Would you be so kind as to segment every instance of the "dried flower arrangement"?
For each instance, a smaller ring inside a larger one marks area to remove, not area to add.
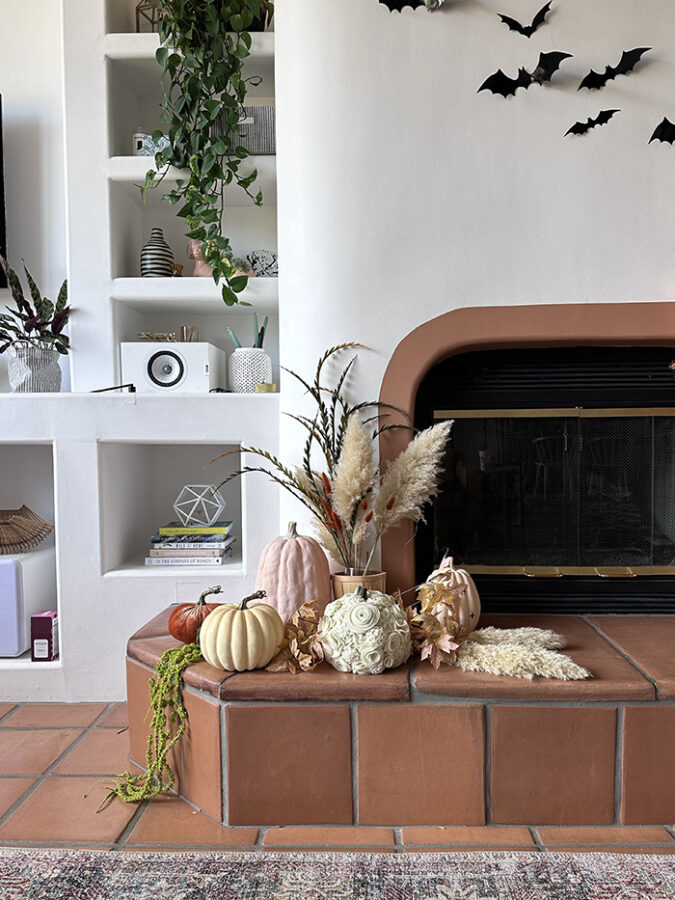
[[[369,571],[379,541],[385,532],[406,520],[423,520],[423,508],[437,492],[444,454],[452,423],[444,422],[417,433],[405,450],[382,471],[376,455],[376,440],[383,431],[394,428],[410,428],[410,424],[382,424],[382,417],[395,411],[404,417],[403,412],[378,400],[351,404],[345,395],[346,381],[357,357],[353,356],[342,370],[334,387],[324,384],[324,369],[327,362],[344,351],[362,346],[356,343],[344,343],[328,349],[319,360],[313,381],[309,382],[291,370],[285,370],[302,384],[316,404],[315,416],[291,415],[307,432],[301,467],[290,468],[266,450],[242,446],[241,451],[261,457],[267,464],[243,467],[224,480],[221,486],[247,472],[262,472],[286,489],[312,512],[318,539],[326,551],[348,569]],[[321,457],[320,468],[316,467],[317,450]],[[216,457],[221,459],[237,450]]]

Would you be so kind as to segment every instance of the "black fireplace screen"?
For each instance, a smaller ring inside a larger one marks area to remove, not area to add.
[[[477,573],[596,575],[664,574],[675,571],[675,411],[671,409],[647,410],[608,409],[514,410],[486,410],[436,411],[435,420],[451,417],[455,422],[447,456],[445,485],[433,508],[434,557],[438,560],[447,547],[457,560]],[[540,572],[541,567],[551,567],[551,572]]]

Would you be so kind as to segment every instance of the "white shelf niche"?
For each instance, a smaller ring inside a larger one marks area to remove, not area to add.
[[[144,201],[139,187],[144,184],[147,171],[155,168],[154,157],[126,156],[113,156],[108,161],[108,180],[119,185],[138,205],[153,209],[167,206],[168,202],[161,198],[174,187],[179,179],[189,180],[189,172],[169,166],[159,188],[148,190]],[[256,170],[258,178],[251,186],[250,190],[253,195],[262,190],[264,207],[275,207],[277,201],[276,180],[276,156],[272,155],[247,157],[241,164],[241,176],[246,177]],[[247,207],[253,205],[253,201],[244,190],[235,184],[230,184],[225,191],[225,207]]]
[[[210,461],[224,452],[237,449],[235,445],[98,441],[99,482],[99,501],[101,536],[101,573],[107,577],[141,576],[170,578],[243,576],[243,567],[241,479],[236,479],[220,490],[227,504],[222,517],[234,522],[232,533],[236,539],[232,554],[224,565],[194,566],[145,566],[144,561],[150,546],[150,538],[161,526],[176,519],[172,504],[185,484],[217,484],[238,467],[239,454],[223,459],[205,469]]]
[[[55,524],[54,448],[51,443],[2,442],[0,444],[0,471],[4,474],[0,481],[0,509],[18,509],[24,504],[49,523]],[[32,662],[29,651],[18,657],[0,657],[0,670],[43,667],[58,668],[62,667],[62,659],[51,662]],[[39,609],[59,609],[58,586],[55,573],[51,594],[41,599]],[[36,548],[40,550],[55,546],[56,535],[54,530],[51,535]]]
[[[185,220],[176,215],[176,207],[164,202],[143,204],[133,183],[110,181],[109,186],[110,220],[110,277],[114,279],[140,277],[140,251],[149,239],[153,227],[160,227],[174,254],[175,262],[186,266],[186,271],[191,272],[194,264],[187,256],[188,240],[185,236]],[[247,205],[238,205],[227,208],[224,217],[224,229],[231,242],[235,257],[244,257],[253,250],[277,250],[277,226],[276,207],[268,205],[257,207],[247,198]]]
[[[164,127],[160,119],[162,91],[161,86],[161,68],[154,57],[159,45],[157,34],[111,34],[104,39],[108,104],[108,143],[110,156],[124,156],[131,154],[133,134],[139,130],[147,134]],[[257,85],[249,84],[246,101],[250,105],[273,105],[275,93],[274,78],[274,33],[253,34],[252,52],[244,64],[244,78],[259,77],[261,82]]]

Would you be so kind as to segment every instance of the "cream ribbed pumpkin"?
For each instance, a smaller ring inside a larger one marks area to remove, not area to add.
[[[277,652],[284,636],[284,624],[276,610],[266,603],[249,604],[252,600],[261,599],[265,596],[265,591],[259,591],[243,600],[240,604],[224,604],[217,607],[203,622],[199,636],[200,649],[204,658],[210,665],[229,671],[245,671],[265,667]]]
[[[454,569],[453,558],[445,556],[442,560],[438,568],[432,572],[427,581],[439,583],[445,588],[453,592],[454,617],[462,629],[457,636],[461,638],[467,637],[477,626],[480,618],[481,610],[480,598],[475,584],[469,573],[462,569]]]
[[[273,539],[264,549],[260,558],[256,581],[256,589],[264,589],[267,594],[266,602],[276,609],[284,622],[288,622],[299,608],[306,603],[315,602],[321,615],[332,598],[330,570],[326,555],[318,543],[310,537],[298,535],[296,524],[291,522],[286,536]]]

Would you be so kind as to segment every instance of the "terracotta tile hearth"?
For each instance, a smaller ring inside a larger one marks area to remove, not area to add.
[[[665,646],[674,621],[664,616],[652,621],[663,626],[663,641],[656,628],[652,655],[642,624],[648,617],[485,617],[485,624],[504,626],[531,625],[556,629],[567,638],[569,655],[594,673],[590,682],[519,679],[462,672],[446,667],[435,673],[427,663],[414,663],[381,677],[344,675],[328,668],[295,676],[262,672],[228,674],[200,663],[184,680],[190,727],[176,761],[181,794],[216,821],[230,827],[358,828],[364,846],[374,840],[364,829],[404,826],[405,842],[424,846],[461,844],[523,846],[528,826],[595,826],[587,839],[567,835],[570,847],[578,840],[600,848],[615,832],[602,836],[598,828],[675,822],[674,763],[675,709],[656,695],[675,675],[675,658],[669,661]],[[149,668],[173,642],[167,632],[168,608],[129,642],[128,674],[131,760],[144,762]],[[644,832],[644,844],[657,845],[669,831]],[[316,830],[308,847],[325,844]],[[635,622],[634,634],[621,623]],[[345,832],[342,846],[353,840]],[[11,725],[12,713],[1,723]]]

